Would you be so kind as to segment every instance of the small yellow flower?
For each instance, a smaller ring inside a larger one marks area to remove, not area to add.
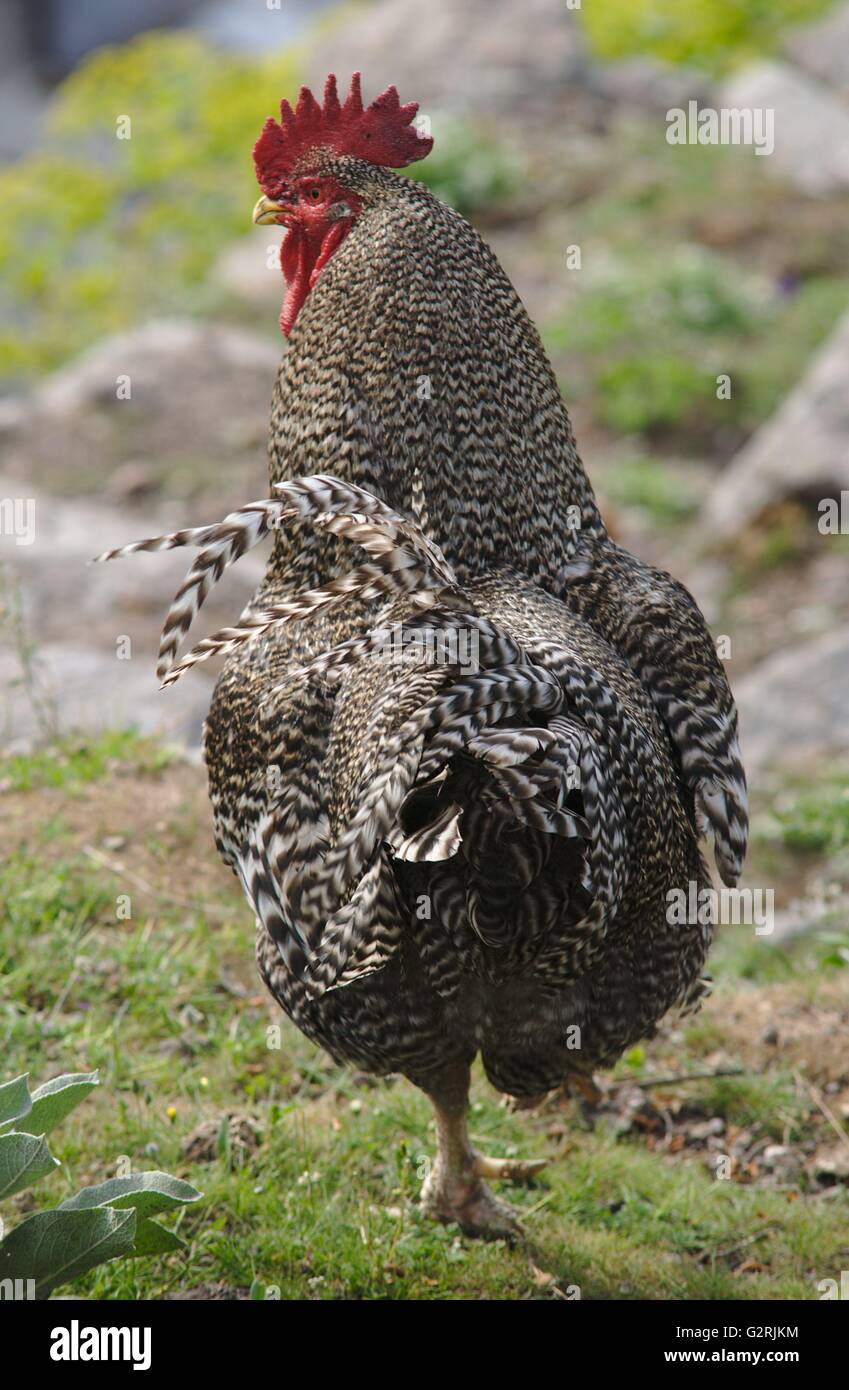
[[[199,1083],[202,1088],[207,1088],[209,1085],[209,1078],[206,1076],[201,1076]]]
[[[173,1105],[168,1107],[166,1113],[169,1120],[173,1122],[177,1115],[177,1110]]]

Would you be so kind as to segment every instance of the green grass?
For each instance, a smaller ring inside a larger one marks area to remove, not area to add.
[[[131,780],[107,758],[81,787],[76,825],[56,814],[66,790],[33,773],[15,799],[17,830],[6,845],[0,890],[5,906],[0,933],[0,1043],[4,1078],[26,1069],[42,1080],[66,1070],[100,1070],[102,1085],[53,1137],[64,1167],[37,1189],[36,1201],[49,1206],[83,1184],[111,1177],[120,1162],[179,1173],[204,1192],[203,1201],[178,1216],[177,1228],[189,1248],[175,1257],[113,1263],[80,1280],[74,1291],[98,1299],[137,1299],[218,1283],[262,1297],[392,1299],[552,1298],[579,1287],[583,1298],[817,1298],[816,1281],[845,1267],[847,1194],[827,1204],[713,1177],[702,1154],[654,1154],[634,1135],[618,1136],[605,1120],[590,1129],[574,1104],[533,1117],[508,1113],[480,1074],[475,1075],[471,1129],[480,1148],[496,1155],[548,1155],[553,1163],[532,1187],[508,1191],[535,1242],[535,1272],[525,1251],[473,1241],[422,1219],[416,1197],[434,1141],[429,1102],[403,1080],[371,1082],[333,1064],[283,1019],[279,1047],[269,1048],[269,1023],[281,1020],[266,1001],[252,964],[252,925],[235,884],[215,864],[206,826],[191,809],[164,810],[172,771],[144,763]],[[766,1073],[688,1084],[678,1098],[772,1138],[784,1135],[789,1115],[793,1137],[813,1132],[788,1075],[778,1066]],[[702,1068],[723,1038],[721,1006],[688,1024],[686,1039],[634,1048],[618,1070],[630,1078]],[[151,881],[152,895],[125,880],[122,863],[100,870],[79,849],[106,823],[124,832],[135,822],[139,829],[120,857]],[[248,1114],[261,1129],[261,1146],[249,1155],[227,1142],[227,1113]],[[182,1146],[199,1124],[212,1121],[211,1161],[188,1163]],[[149,834],[140,819],[151,792],[162,813]],[[735,1275],[750,1236],[757,1268]],[[719,1003],[736,981],[720,959]],[[132,895],[131,918],[116,915],[117,896]],[[2,1214],[10,1225],[20,1216],[13,1200]]]
[[[167,767],[174,757],[174,751],[151,740],[142,738],[133,730],[108,731],[85,739],[71,735],[29,754],[0,758],[0,786],[7,791],[27,791],[42,787],[62,787],[68,789],[102,778],[106,773],[120,768],[132,772],[157,771]]]
[[[849,846],[849,791],[845,771],[835,771],[814,782],[791,781],[774,803],[772,817],[759,828],[760,837],[768,844],[778,843],[793,851],[833,854]]]

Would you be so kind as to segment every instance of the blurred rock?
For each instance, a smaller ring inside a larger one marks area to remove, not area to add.
[[[245,303],[255,306],[258,312],[258,322],[275,323],[279,317],[284,297],[285,285],[279,263],[279,247],[283,238],[283,229],[268,225],[255,227],[252,232],[225,248],[212,270],[212,279],[229,293]]]
[[[707,75],[690,68],[669,65],[648,57],[636,57],[599,66],[591,70],[590,82],[593,88],[613,102],[638,111],[665,114],[672,107],[686,108],[689,100],[697,100],[700,106],[716,104],[715,88]]]
[[[810,1161],[809,1169],[815,1178],[820,1182],[827,1185],[838,1183],[849,1183],[849,1143],[843,1142],[830,1147],[819,1150]]]
[[[794,494],[837,498],[841,490],[849,488],[849,315],[845,315],[819,352],[803,379],[782,404],[777,413],[748,442],[720,477],[706,508],[706,525],[721,538],[732,537],[742,531],[766,506]]]
[[[58,735],[81,731],[90,734],[118,728],[136,727],[144,736],[156,734],[170,742],[198,748],[212,690],[208,680],[182,682],[160,693],[153,669],[152,653],[141,654],[131,661],[117,660],[116,654],[69,642],[41,644],[36,655],[39,686],[49,693],[55,721],[50,730]],[[24,751],[42,741],[45,732],[26,685],[20,682],[21,673],[16,654],[6,647],[0,653],[0,714],[5,732],[4,747]]]
[[[582,78],[586,67],[585,48],[573,16],[561,0],[528,0],[521,6],[510,0],[429,0],[426,5],[410,4],[410,0],[377,0],[365,9],[356,5],[316,39],[307,57],[306,80],[319,91],[328,72],[335,72],[342,84],[354,68],[362,69],[364,94],[369,100],[390,83],[395,83],[403,100],[421,100],[424,115],[430,106],[451,112],[504,111],[510,106],[546,103],[551,93]]]
[[[80,495],[103,492],[119,469],[129,464],[148,470],[146,489],[177,497],[214,496],[227,510],[265,492],[265,449],[269,404],[283,343],[223,324],[185,320],[160,320],[108,338],[51,376],[29,398],[3,401],[0,416],[5,474],[57,493]],[[195,519],[181,515],[180,525]]]
[[[788,57],[812,76],[826,82],[849,101],[849,4],[843,2],[823,18],[813,23],[792,29],[784,42],[783,48]]]
[[[85,500],[76,502],[28,490],[34,524],[32,544],[18,545],[12,536],[0,536],[4,586],[19,587],[24,643],[32,645],[38,682],[53,698],[61,731],[135,725],[145,732],[162,731],[175,741],[197,744],[210,697],[212,672],[203,669],[161,693],[154,671],[160,628],[171,599],[195,555],[186,548],[92,566],[89,561],[102,550],[166,530],[156,512],[143,515]],[[27,684],[22,679],[22,653],[7,621],[0,660],[0,715],[7,738],[27,742],[37,734],[38,719]],[[245,556],[211,593],[192,639],[234,620],[248,601],[264,570],[258,553]],[[0,498],[11,498],[19,485],[0,476]],[[1,606],[11,607],[5,592]]]
[[[781,62],[770,61],[754,64],[736,72],[723,84],[720,94],[721,106],[732,108],[763,108],[775,110],[775,149],[770,155],[756,156],[768,171],[778,175],[805,194],[817,196],[849,188],[849,109],[819,83]]]
[[[801,642],[766,659],[754,671],[734,682],[734,693],[740,716],[742,756],[749,776],[766,765],[800,768],[814,757],[849,748],[849,632],[839,629],[809,642]]]

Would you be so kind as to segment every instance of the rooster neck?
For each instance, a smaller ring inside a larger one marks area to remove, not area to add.
[[[309,294],[291,337],[274,390],[269,448],[270,483],[320,471],[365,486],[396,508],[410,512],[414,477],[420,477],[433,535],[462,579],[511,565],[548,586],[572,559],[581,537],[602,538],[606,533],[573,438],[569,416],[538,334],[494,254],[465,220],[416,183],[384,174],[380,195],[364,212]],[[337,571],[334,538],[280,532],[270,564],[274,574]]]

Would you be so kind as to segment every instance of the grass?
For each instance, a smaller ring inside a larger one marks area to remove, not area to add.
[[[154,740],[140,738],[133,729],[106,732],[84,739],[74,736],[64,737],[29,754],[0,757],[0,788],[7,791],[28,791],[43,787],[60,787],[71,791],[83,783],[99,780],[109,771],[139,772],[156,771],[167,766],[174,756],[174,750],[157,744]]]
[[[816,1298],[816,1279],[837,1276],[847,1260],[847,1193],[822,1198],[714,1177],[703,1152],[659,1153],[603,1113],[591,1127],[574,1101],[554,1101],[534,1115],[508,1113],[479,1074],[474,1081],[472,1130],[480,1147],[497,1155],[549,1155],[552,1164],[533,1187],[509,1191],[535,1242],[535,1253],[480,1243],[421,1219],[416,1197],[434,1142],[429,1103],[402,1079],[374,1081],[337,1067],[282,1020],[261,989],[252,961],[252,926],[235,883],[214,859],[200,771],[158,758],[145,743],[124,735],[106,741],[79,764],[80,750],[38,755],[7,792],[3,836],[0,1038],[5,1077],[27,1069],[41,1080],[64,1070],[100,1069],[103,1085],[54,1137],[63,1168],[39,1187],[36,1200],[52,1204],[80,1185],[109,1177],[127,1156],[135,1168],[160,1167],[184,1176],[204,1192],[204,1200],[177,1218],[187,1251],[159,1261],[118,1262],[86,1276],[74,1290],[96,1299],[161,1298],[172,1292],[223,1287],[256,1297],[392,1299],[562,1298],[655,1299]],[[814,1141],[824,1123],[796,1087],[791,1066],[807,1064],[825,1085],[822,1035],[788,1059],[758,1046],[757,1008],[791,1031],[810,1004],[811,978],[791,971],[774,984],[769,970],[742,986],[734,971],[734,951],[722,945],[717,956],[718,994],[695,1021],[629,1053],[616,1072],[625,1081],[712,1067],[719,1046],[744,1066],[745,1075],[661,1088],[661,1103],[724,1118],[730,1137],[744,1127],[773,1140]],[[239,1115],[252,1118],[259,1147],[244,1149],[237,1143]],[[204,1160],[186,1155],[186,1141],[202,1125],[209,1137]],[[840,972],[819,969],[820,1004],[825,1008]],[[3,1214],[9,1225],[24,1213],[11,1202]],[[129,917],[116,911],[120,899],[130,900]]]
[[[768,843],[778,843],[789,850],[807,853],[835,853],[849,846],[849,793],[845,770],[834,769],[812,786],[801,778],[790,779],[775,803],[773,817],[760,827],[760,836]]]

